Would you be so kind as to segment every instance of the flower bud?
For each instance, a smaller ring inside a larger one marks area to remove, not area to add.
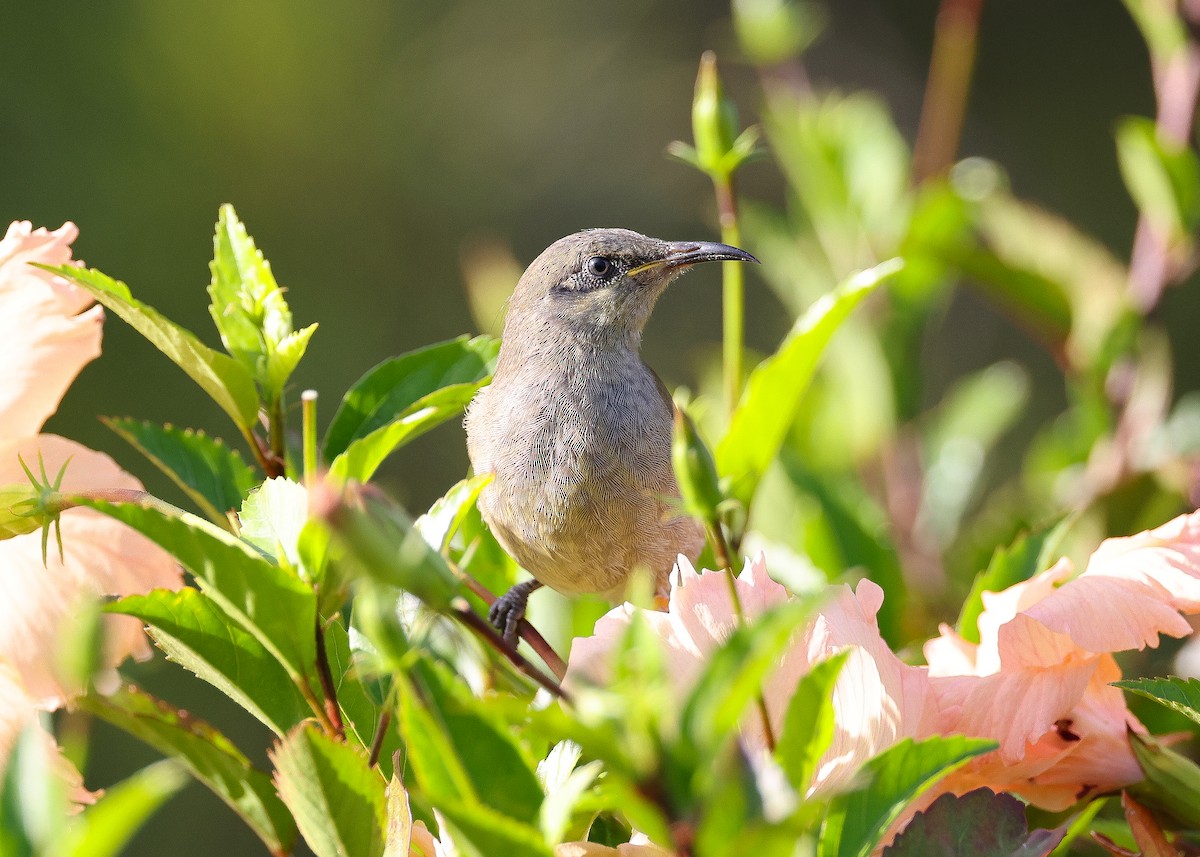
[[[692,113],[693,131],[696,152],[701,166],[710,173],[719,170],[723,159],[733,146],[737,133],[738,118],[735,104],[726,96],[718,73],[715,53],[708,51],[703,54],[696,82]]]

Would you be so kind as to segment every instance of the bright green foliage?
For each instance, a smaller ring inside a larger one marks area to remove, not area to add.
[[[438,389],[422,397],[397,416],[393,421],[351,442],[344,451],[337,455],[330,464],[330,475],[341,482],[367,482],[389,454],[407,443],[447,420],[461,414],[483,383],[475,382],[454,385]]]
[[[127,596],[107,607],[108,611],[137,617],[149,626],[149,633],[159,647],[174,661],[220,690],[280,736],[303,719],[312,715],[311,709],[286,669],[266,649],[257,637],[224,612],[213,599],[196,589],[184,588],[177,591],[157,590],[147,594]]]
[[[311,672],[315,656],[313,628],[316,620],[316,598],[314,592],[295,574],[272,563],[249,545],[211,523],[165,504],[110,503],[90,500],[87,505],[129,525],[167,550],[196,578],[202,592],[257,640],[288,672],[294,681],[306,681]]]
[[[925,810],[916,814],[898,838],[883,851],[883,857],[1046,857],[1064,836],[1064,830],[1039,830],[1029,834],[1023,804],[1011,795],[997,794],[989,789],[980,788],[961,796],[943,794]]]
[[[163,753],[181,762],[246,822],[274,853],[290,851],[296,837],[295,825],[287,810],[276,795],[269,777],[253,767],[245,756],[224,736],[208,724],[140,691],[128,689],[109,696],[92,695],[77,700],[80,707],[138,738]]]
[[[276,769],[275,782],[281,798],[293,815],[306,842],[319,857],[382,857],[388,824],[383,777],[368,767],[365,754],[353,746],[336,742],[309,724],[293,730],[272,752],[271,757]]]
[[[717,447],[716,455],[719,472],[731,481],[730,494],[748,508],[760,480],[782,445],[797,409],[800,396],[815,372],[822,352],[841,323],[866,296],[902,267],[894,259],[852,277],[836,292],[815,305],[801,317],[775,354],[753,370],[726,434]]]
[[[1171,710],[1183,715],[1200,725],[1200,680],[1175,676],[1150,679],[1134,679],[1115,682],[1114,685],[1160,703]]]
[[[265,402],[269,407],[279,400],[285,385],[298,364],[317,325],[294,331],[291,312],[267,262],[230,205],[223,205],[220,210],[214,241],[214,257],[210,265],[212,279],[208,291],[211,299],[210,312],[226,349],[253,377]]]
[[[182,767],[172,760],[164,760],[149,765],[108,789],[96,803],[86,808],[68,827],[57,846],[56,854],[66,857],[116,857],[147,819],[164,803],[177,793],[189,780]]]
[[[69,266],[46,268],[68,279],[94,296],[97,301],[128,323],[175,363],[205,391],[219,407],[226,412],[241,430],[248,431],[254,425],[259,407],[253,376],[237,361],[202,344],[194,334],[168,320],[151,307],[133,298],[128,287],[122,282],[113,279],[94,269],[85,269]]]
[[[412,685],[401,692],[401,728],[416,780],[424,794],[436,805],[441,797],[453,797],[480,804],[526,824],[536,824],[544,795],[535,773],[536,760],[523,748],[498,711],[470,693],[462,682],[445,669],[430,665],[412,677]],[[434,736],[433,731],[442,733],[447,740]]]
[[[41,743],[40,725],[30,721],[19,731],[7,753],[0,779],[0,854],[21,857],[37,854],[53,845],[68,805],[67,788],[61,777],[54,775]]]
[[[103,418],[104,424],[141,453],[188,495],[200,511],[216,523],[225,523],[227,512],[238,509],[246,495],[259,481],[253,469],[245,463],[237,451],[231,449],[221,440],[194,429],[184,429],[127,418]]]
[[[866,763],[862,769],[860,787],[834,798],[824,823],[818,851],[819,857],[868,857],[891,823],[897,819],[905,806],[938,779],[972,758],[996,748],[996,743],[958,736],[930,738],[919,742],[905,739]]]
[[[815,665],[799,682],[789,702],[775,752],[775,757],[784,771],[792,787],[801,795],[805,794],[811,784],[821,758],[830,745],[834,736],[835,716],[832,695],[838,676],[851,652],[847,651],[835,655]]]
[[[407,420],[411,423],[424,408],[446,408],[452,401],[444,396],[426,399],[440,390],[455,390],[454,401],[468,402],[476,387],[488,381],[499,349],[499,341],[491,337],[481,336],[470,338],[464,336],[455,339],[418,349],[380,363],[358,380],[346,394],[326,433],[323,452],[326,460],[331,462],[347,450],[353,442],[364,439],[395,422]],[[437,424],[422,424],[421,432]],[[438,422],[453,415],[447,412]]]

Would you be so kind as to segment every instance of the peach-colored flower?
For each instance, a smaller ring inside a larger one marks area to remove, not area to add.
[[[853,592],[849,586],[830,587],[828,600],[796,636],[765,683],[763,693],[772,725],[777,732],[797,683],[818,662],[843,649],[851,652],[834,689],[835,731],[833,742],[818,766],[810,792],[835,790],[844,787],[863,762],[901,740],[929,732],[937,720],[924,669],[903,664],[890,650],[879,634],[876,617],[884,596],[880,587],[864,579]],[[672,575],[668,612],[640,611],[663,645],[669,674],[680,694],[689,690],[708,655],[729,637],[737,623],[722,572],[697,573],[682,556]],[[608,674],[610,649],[637,608],[626,603],[607,614],[597,623],[594,636],[574,641],[565,682],[568,688],[579,682],[603,683]],[[748,620],[790,597],[784,588],[769,578],[761,554],[737,577],[736,586]],[[765,753],[761,723],[749,716],[743,725],[743,739],[751,750]]]
[[[1122,676],[1111,653],[1157,645],[1160,635],[1186,636],[1192,628],[1178,611],[1200,611],[1200,512],[1178,517],[1155,530],[1103,542],[1090,559],[1086,571],[1073,579],[1069,560],[1000,593],[984,593],[979,644],[969,643],[947,626],[925,648],[932,689],[943,715],[938,730],[996,739],[1000,749],[971,761],[938,789],[962,792],[982,785],[1013,792],[1046,809],[1062,810],[1089,794],[1118,788],[1142,779],[1126,737],[1126,729],[1143,730],[1126,707],[1122,693],[1109,685]]]
[[[5,366],[5,384],[0,387],[0,485],[27,484],[18,456],[36,471],[40,457],[51,476],[66,465],[62,489],[70,491],[122,488],[141,489],[141,484],[107,457],[61,437],[37,434],[80,369],[98,354],[103,313],[85,292],[27,263],[63,264],[71,262],[69,245],[78,232],[71,223],[53,232],[31,229],[29,223],[13,223],[0,243],[0,364]],[[62,514],[63,556],[52,548],[44,566],[39,532],[0,541],[0,663],[18,674],[25,692],[42,708],[54,708],[82,689],[71,685],[56,664],[56,643],[83,601],[105,594],[122,595],[181,585],[180,569],[167,553],[121,524],[88,510],[75,508]],[[142,656],[150,653],[138,621],[129,617],[107,616],[104,664],[111,668],[130,654]]]

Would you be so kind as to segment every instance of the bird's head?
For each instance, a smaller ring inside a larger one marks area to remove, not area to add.
[[[623,229],[593,229],[566,236],[548,247],[523,273],[510,303],[505,328],[505,338],[537,336],[539,332],[561,332],[565,328],[589,337],[598,344],[632,342],[635,346],[658,297],[672,280],[696,263],[714,261],[757,261],[751,254],[730,245],[710,242],[668,242]]]

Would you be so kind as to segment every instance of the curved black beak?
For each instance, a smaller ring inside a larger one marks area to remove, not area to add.
[[[715,242],[671,242],[664,245],[662,258],[641,264],[627,273],[631,275],[646,270],[659,267],[677,268],[703,262],[720,261],[760,262],[752,254],[733,246]]]

